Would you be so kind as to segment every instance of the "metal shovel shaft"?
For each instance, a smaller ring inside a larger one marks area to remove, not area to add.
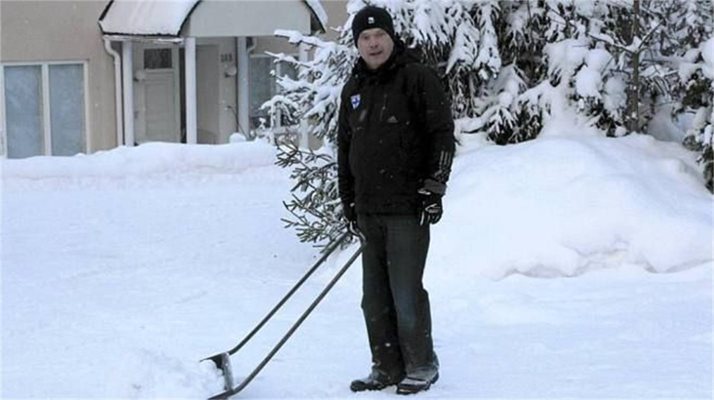
[[[362,239],[361,245],[358,249],[338,272],[306,310],[291,327],[287,332],[262,361],[240,384],[221,393],[209,398],[209,400],[227,399],[243,390],[258,374],[287,341],[334,286],[354,262],[364,249],[366,242]],[[230,367],[227,368],[230,372]],[[229,353],[222,353],[226,355]]]
[[[348,236],[350,232],[346,232],[329,244],[322,256],[303,276],[290,290],[266,315],[236,346],[225,352],[216,354],[201,360],[202,361],[210,360],[215,364],[218,369],[224,370],[224,366],[223,354],[233,355],[243,347],[274,315],[292,296],[303,284],[324,262],[338,247]]]

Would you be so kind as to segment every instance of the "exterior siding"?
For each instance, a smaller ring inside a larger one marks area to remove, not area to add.
[[[308,34],[310,30],[309,21],[310,10],[302,0],[272,0],[248,1],[203,0],[192,14],[182,33],[187,36],[200,37],[215,37],[237,35],[241,36],[252,35],[261,36],[274,34],[271,26],[283,26],[287,29],[294,29]],[[266,24],[264,18],[255,16],[269,16],[271,24]]]
[[[87,62],[87,110],[88,152],[92,152],[116,147],[116,136],[114,98],[114,72],[113,59],[105,50],[97,22],[107,2],[87,0],[53,0],[49,1],[3,0],[0,3],[0,63],[23,63],[69,61]]]
[[[328,19],[326,29],[326,33],[322,36],[327,40],[336,40],[338,37],[338,33],[331,28],[341,28],[347,19],[348,14],[346,10],[347,4],[347,0],[323,0],[321,3],[323,7],[328,15]]]

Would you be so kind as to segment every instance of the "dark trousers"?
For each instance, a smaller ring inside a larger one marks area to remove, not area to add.
[[[438,364],[433,348],[429,299],[427,291],[423,287],[422,280],[430,239],[429,224],[419,225],[418,215],[359,214],[357,224],[365,236],[367,244],[362,255],[363,271],[363,294],[362,305],[368,333],[374,369],[393,378],[405,375],[429,379],[436,375]]]

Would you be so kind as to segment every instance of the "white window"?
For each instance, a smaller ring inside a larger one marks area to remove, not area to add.
[[[85,95],[86,69],[84,63],[46,63],[42,64],[7,64],[2,66],[3,107],[6,153],[8,158],[21,158],[40,155],[73,155],[86,151],[86,102]]]
[[[286,123],[286,118],[278,116],[275,121],[272,121],[269,115],[268,110],[260,108],[262,104],[271,99],[279,90],[276,77],[286,74],[293,78],[297,78],[297,70],[293,64],[282,62],[275,64],[273,57],[265,55],[257,55],[251,56],[250,63],[250,113],[251,129],[256,129],[262,127],[284,126]]]

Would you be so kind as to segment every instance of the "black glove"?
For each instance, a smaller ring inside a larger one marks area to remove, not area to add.
[[[433,179],[426,179],[422,188],[417,191],[421,196],[421,202],[420,225],[424,225],[425,223],[436,224],[441,218],[443,213],[442,198],[446,188],[446,185]]]
[[[355,209],[354,203],[346,204],[343,203],[343,218],[345,222],[347,230],[352,234],[359,237],[360,235],[359,229],[357,223],[357,217]]]
[[[422,208],[420,216],[420,225],[424,225],[426,223],[432,224],[436,224],[441,218],[443,213],[443,209],[441,195],[431,193],[427,194],[420,192],[422,196]]]

